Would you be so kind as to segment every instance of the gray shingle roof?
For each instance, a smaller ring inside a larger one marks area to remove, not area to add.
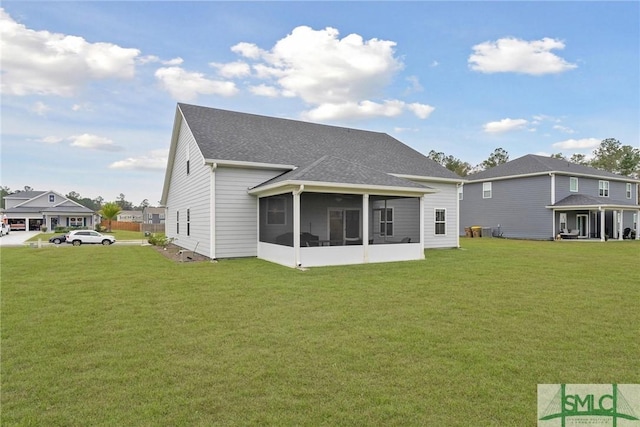
[[[349,161],[326,155],[306,166],[283,174],[258,186],[259,187],[286,181],[306,181],[363,185],[383,186],[390,187],[401,187],[421,189],[429,188],[429,187],[401,178],[396,177]]]
[[[467,176],[467,179],[473,181],[538,173],[555,172],[570,174],[590,175],[596,177],[623,179],[626,177],[613,173],[574,163],[561,159],[529,154],[481,172]]]
[[[394,138],[384,133],[374,132],[236,112],[179,103],[178,105],[205,159],[215,160],[240,161],[294,166],[301,168],[308,166],[327,155],[382,172],[403,175],[411,175],[443,179],[460,180],[459,176]],[[327,179],[326,173],[319,178]]]
[[[632,200],[611,200],[607,198],[597,197],[579,194],[571,195],[555,203],[553,206],[557,207],[568,206],[623,206],[638,207]]]

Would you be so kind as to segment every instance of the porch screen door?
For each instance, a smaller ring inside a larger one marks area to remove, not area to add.
[[[360,210],[356,209],[329,209],[329,240],[331,241],[331,245],[344,245],[348,241],[356,241],[361,238]]]
[[[584,214],[580,214],[576,216],[577,226],[577,227],[579,231],[579,237],[588,237],[589,230],[588,219],[588,215]]]

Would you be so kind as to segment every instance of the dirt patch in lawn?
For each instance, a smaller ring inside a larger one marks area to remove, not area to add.
[[[207,257],[189,250],[184,249],[174,244],[169,244],[165,247],[159,246],[153,246],[154,249],[167,258],[177,262],[193,262],[210,261],[211,259]]]

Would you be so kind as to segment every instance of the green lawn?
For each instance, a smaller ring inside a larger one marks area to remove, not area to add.
[[[330,426],[508,426],[535,425],[537,383],[640,383],[640,242],[535,242],[494,239],[462,239],[462,250],[427,250],[426,261],[295,270],[252,259],[177,264],[144,246],[1,248],[2,318],[1,425],[92,426],[134,425],[139,426],[285,425]]]

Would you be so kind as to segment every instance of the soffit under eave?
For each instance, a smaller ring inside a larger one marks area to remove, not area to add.
[[[302,186],[302,192],[341,194],[354,194],[363,195],[365,194],[387,196],[418,197],[429,194],[438,193],[437,189],[426,187],[424,189],[395,187],[374,186],[328,183],[309,182],[299,181],[284,181],[272,186],[268,186],[249,189],[248,194],[260,197],[265,197],[293,192],[300,191]]]

